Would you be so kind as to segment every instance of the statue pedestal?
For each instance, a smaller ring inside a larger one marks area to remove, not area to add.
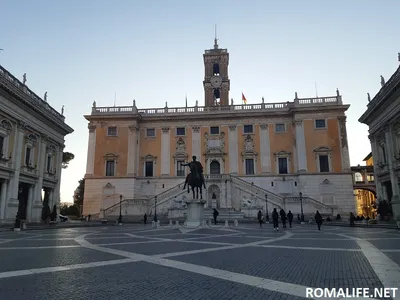
[[[203,220],[204,220],[204,204],[207,202],[204,200],[200,200],[194,199],[192,200],[186,201],[187,207],[187,211],[186,226],[190,228],[192,228],[197,227],[201,225]]]

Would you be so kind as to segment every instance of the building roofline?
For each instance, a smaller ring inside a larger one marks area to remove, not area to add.
[[[377,107],[379,106],[387,99],[393,94],[400,85],[400,65],[395,72],[392,75],[389,80],[385,83],[374,97],[368,104],[367,106],[368,108],[358,120],[361,124],[362,123],[369,125],[365,122],[368,122],[368,118],[375,112]]]
[[[372,152],[371,152],[362,160],[365,161],[366,161],[372,157]]]

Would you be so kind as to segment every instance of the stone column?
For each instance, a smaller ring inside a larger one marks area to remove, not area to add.
[[[90,124],[88,125],[89,133],[88,145],[87,162],[86,175],[93,176],[94,168],[95,153],[96,143],[96,125],[92,125]]]
[[[128,147],[128,154],[127,171],[127,175],[131,177],[136,176],[136,166],[137,138],[137,130],[136,126],[132,125],[133,126],[129,126]]]
[[[202,162],[201,157],[201,138],[200,127],[198,126],[193,126],[192,129],[192,155],[196,156],[198,161]],[[206,174],[206,170],[204,170],[205,172]]]
[[[5,218],[6,214],[5,209],[6,209],[7,191],[7,181],[3,181],[1,184],[0,201],[0,220],[2,220]]]
[[[170,175],[170,164],[171,160],[170,149],[170,128],[168,127],[163,127],[162,129],[161,142],[161,176]]]
[[[298,165],[298,172],[301,173],[307,172],[307,165],[306,148],[303,121],[301,120],[296,120],[295,122],[296,142],[297,155]]]
[[[27,222],[31,222],[32,220],[32,213],[33,203],[34,191],[34,187],[33,185],[29,185],[28,197],[27,201],[26,218]]]
[[[389,126],[386,131],[385,133],[385,137],[387,148],[387,154],[390,174],[390,178],[392,189],[393,194],[391,200],[392,209],[393,213],[393,217],[397,220],[400,221],[400,199],[399,186],[397,177],[395,169],[396,165],[393,161],[395,159],[394,157],[392,131],[392,126]]]
[[[57,207],[57,211],[59,211],[60,197],[60,187],[61,183],[62,167],[62,162],[64,145],[60,145],[58,149],[57,156],[56,165],[57,183],[55,188],[52,193],[52,203],[53,207],[55,204]]]
[[[339,118],[338,116],[339,130],[340,143],[342,167],[342,171],[350,171],[350,161],[348,143],[347,137],[346,122],[346,116],[340,116]]]
[[[238,173],[238,147],[237,126],[235,125],[229,125],[229,132],[228,136],[229,144],[229,174],[237,175]]]
[[[19,122],[17,129],[15,144],[15,154],[13,158],[14,171],[14,175],[11,179],[10,184],[11,189],[10,192],[10,199],[13,200],[18,200],[19,179],[20,173],[21,164],[23,148],[24,145],[23,141],[26,124],[23,122]]]
[[[271,173],[271,159],[270,146],[270,142],[268,126],[267,124],[261,124],[260,127],[260,147],[261,167],[261,171],[264,175],[265,174]]]

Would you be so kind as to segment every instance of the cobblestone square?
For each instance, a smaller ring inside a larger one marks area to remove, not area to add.
[[[29,231],[18,233],[6,232],[0,233],[0,299],[217,299],[306,299],[306,287],[333,288],[355,288],[400,287],[400,238],[399,231],[365,228],[330,227],[325,225],[320,232],[315,226],[298,225],[275,232],[268,225],[259,228],[257,224],[246,224],[227,228],[221,225],[192,229],[184,228],[172,229],[168,226],[156,229],[148,225],[139,224],[119,226]]]

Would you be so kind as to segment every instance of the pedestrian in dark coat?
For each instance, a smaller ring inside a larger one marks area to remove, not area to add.
[[[278,222],[279,216],[277,211],[275,207],[272,213],[273,224],[274,230],[279,231],[279,226]]]
[[[259,210],[257,216],[258,221],[260,225],[260,227],[262,227],[263,219],[262,213],[261,210]]]
[[[322,217],[318,210],[317,211],[314,218],[315,218],[315,220],[318,226],[318,230],[320,230],[322,222]]]
[[[293,215],[291,211],[289,209],[289,213],[287,215],[288,220],[290,228],[292,228]]]
[[[280,211],[280,214],[283,227],[284,228],[286,228],[286,219],[287,217],[285,212],[282,208]]]

